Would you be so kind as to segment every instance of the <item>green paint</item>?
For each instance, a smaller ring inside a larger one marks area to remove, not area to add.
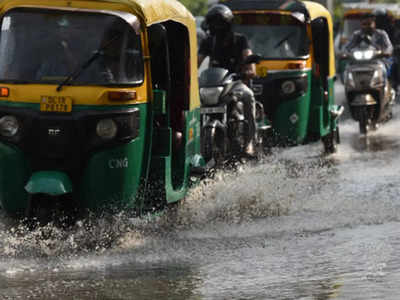
[[[273,117],[272,122],[274,132],[281,138],[299,144],[303,142],[307,137],[310,114],[311,84],[311,71],[307,71],[308,87],[305,93],[299,97],[288,100],[281,101]],[[305,73],[295,73],[293,72],[287,77],[289,78]]]
[[[95,210],[105,207],[110,207],[122,209],[126,207],[130,208],[135,206],[136,199],[142,180],[146,178],[146,157],[149,150],[148,145],[146,142],[148,132],[152,132],[147,127],[147,105],[138,105],[141,111],[140,128],[139,136],[131,142],[101,151],[93,154],[88,160],[79,189],[79,198],[84,208]]]
[[[331,124],[332,120],[330,112],[334,105],[334,82],[333,78],[328,78],[328,101],[324,98],[323,90],[320,78],[313,77],[312,88],[311,107],[310,117],[309,132],[315,137],[321,137],[326,135],[330,133],[332,129]]]
[[[23,152],[15,147],[0,143],[0,162],[2,166],[0,170],[0,203],[7,213],[11,214],[24,213],[28,205],[28,194],[42,193],[56,196],[67,193],[71,193],[82,209],[87,209],[95,211],[107,207],[120,209],[129,208],[142,208],[149,204],[153,199],[142,197],[154,182],[147,181],[150,179],[163,182],[162,189],[155,192],[167,203],[175,202],[183,198],[186,194],[190,183],[189,177],[192,164],[196,166],[205,163],[200,154],[200,108],[193,111],[185,111],[185,122],[184,139],[181,149],[177,150],[173,149],[171,128],[166,128],[161,141],[165,149],[159,153],[151,151],[153,143],[153,123],[152,108],[150,103],[136,105],[140,111],[140,129],[138,137],[127,143],[93,152],[86,160],[82,174],[79,178],[70,178],[65,174],[56,170],[44,170],[32,173]],[[115,107],[103,107],[79,106],[80,110],[97,110],[101,111],[115,109]],[[35,104],[24,104],[24,108],[36,108]],[[21,107],[12,103],[12,107]],[[117,107],[121,109],[133,106]]]
[[[3,143],[0,143],[0,200],[1,206],[8,214],[14,215],[22,211],[24,211],[28,203],[28,194],[24,188],[25,184],[29,177],[30,172],[23,153],[19,149],[7,145]]]
[[[28,193],[33,194],[39,193],[46,194],[53,196],[57,196],[69,193],[73,191],[72,184],[69,177],[64,173],[56,171],[40,171],[32,174],[25,187],[25,189]]]

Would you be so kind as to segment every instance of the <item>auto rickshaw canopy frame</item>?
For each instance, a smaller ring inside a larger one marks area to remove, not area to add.
[[[13,8],[22,7],[51,8],[83,10],[91,10],[99,12],[116,11],[127,12],[132,14],[139,18],[139,20],[143,27],[149,27],[152,25],[168,21],[174,21],[183,25],[188,31],[190,47],[190,102],[189,109],[192,110],[200,105],[200,100],[198,91],[197,46],[196,26],[195,19],[191,13],[187,10],[185,6],[176,0],[86,0],[82,1],[70,0],[0,0],[0,14],[3,15],[7,11]],[[144,59],[150,59],[147,47],[144,48]]]
[[[328,10],[322,5],[316,2],[308,1],[288,0],[290,1],[274,0],[269,1],[261,0],[223,0],[219,2],[228,6],[234,13],[253,12],[270,12],[268,11],[277,12],[288,12],[294,14],[299,13],[304,15],[304,22],[309,23],[321,17],[326,19],[330,33],[333,32],[333,25],[332,18]],[[335,69],[335,62],[334,47],[333,34],[330,34],[329,39],[329,77],[335,76],[336,72]]]

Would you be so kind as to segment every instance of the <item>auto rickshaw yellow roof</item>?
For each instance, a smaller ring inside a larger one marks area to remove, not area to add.
[[[310,17],[311,21],[320,17],[324,17],[327,21],[328,27],[330,32],[332,33],[333,31],[333,27],[331,14],[329,12],[324,6],[316,2],[307,1],[303,1],[303,2],[308,10]],[[330,63],[329,61],[330,66],[329,71],[330,69],[330,76],[333,76],[335,73],[334,49],[333,36],[334,35],[330,34],[329,49],[330,56],[329,54]]]
[[[328,10],[322,5],[316,2],[308,1],[303,1],[309,13],[311,20],[313,20],[319,17],[323,17],[327,19],[329,24],[333,23],[332,22],[331,16]]]
[[[75,1],[74,0],[68,1],[60,0],[62,1],[46,0],[0,0],[0,6],[3,10],[4,7],[25,6],[43,6],[54,7],[56,6],[65,7],[69,6],[74,7],[86,6],[84,3],[90,3],[93,8],[93,3],[98,3],[98,9],[105,9],[104,6],[108,3],[120,4],[121,6],[125,6],[130,12],[140,17],[146,26],[172,19],[178,22],[185,24],[194,23],[194,18],[190,12],[186,8],[183,4],[176,0],[97,0]]]
[[[375,10],[383,10],[392,15],[397,17],[400,16],[400,5],[393,3],[344,3],[343,6],[345,16],[348,13],[356,13],[371,12]]]
[[[143,19],[146,25],[149,25],[165,21],[169,19],[173,19],[182,23],[186,23],[185,20],[190,19],[194,21],[194,18],[190,12],[186,8],[183,4],[176,0],[113,0],[91,0],[93,1],[112,2],[116,2],[123,3],[133,9],[135,13]]]

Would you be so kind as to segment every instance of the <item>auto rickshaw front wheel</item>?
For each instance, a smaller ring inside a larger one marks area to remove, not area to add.
[[[330,132],[330,133],[323,137],[322,138],[322,142],[324,146],[325,155],[326,154],[332,154],[337,152],[338,146],[338,145],[340,142],[339,128],[337,125],[336,128]]]

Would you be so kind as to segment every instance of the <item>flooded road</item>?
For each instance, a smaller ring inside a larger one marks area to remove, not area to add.
[[[174,210],[156,218],[131,219],[123,214],[91,220],[85,220],[66,230],[50,226],[28,232],[23,226],[12,226],[4,216],[0,215],[0,299],[216,299],[400,299],[400,175],[400,110],[397,103],[393,119],[366,138],[360,138],[357,124],[346,116],[341,121],[341,143],[338,154],[322,156],[322,143],[284,149],[274,149],[273,154],[256,166],[246,166],[235,172],[222,172],[193,189],[185,201]],[[343,90],[338,86],[338,97],[343,97]]]

